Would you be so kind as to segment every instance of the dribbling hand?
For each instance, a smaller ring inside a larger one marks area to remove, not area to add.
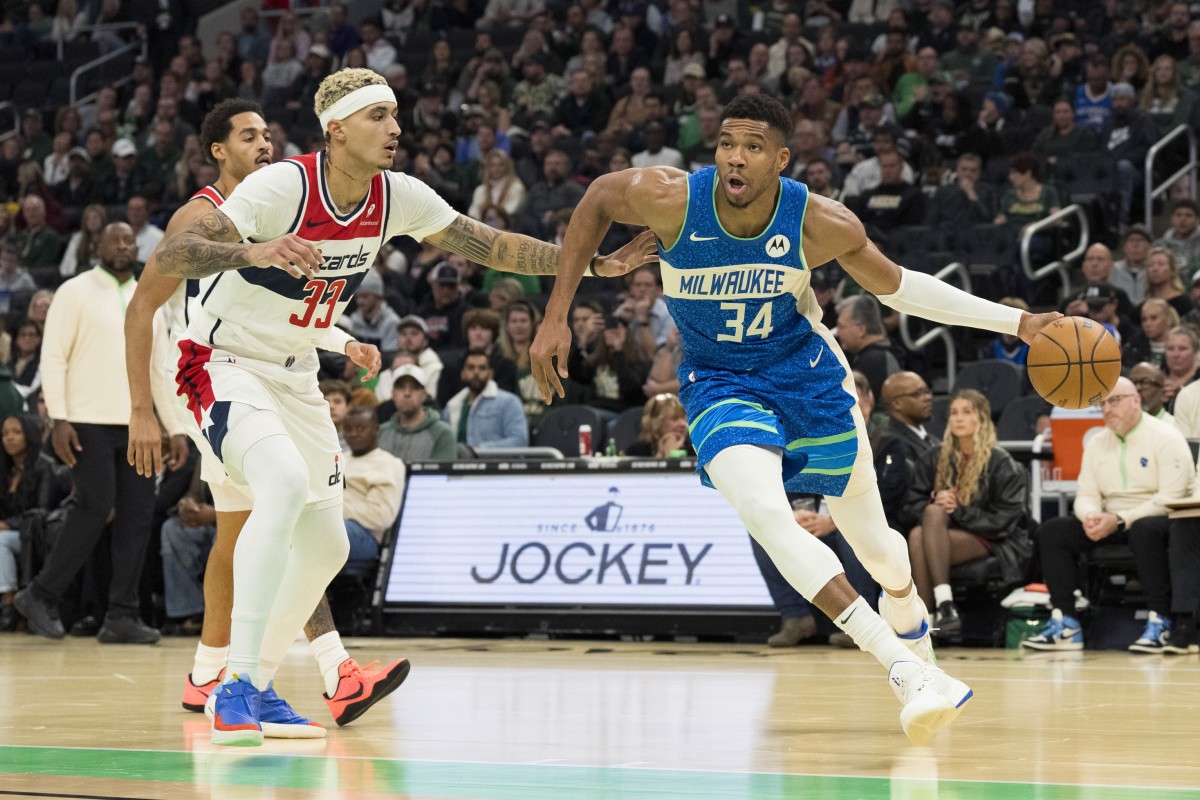
[[[350,341],[345,348],[345,354],[354,364],[366,371],[362,379],[368,381],[377,375],[381,368],[381,355],[379,350],[376,346],[355,341]]]
[[[539,328],[536,337],[529,350],[531,371],[544,401],[548,406],[552,401],[554,393],[561,397],[565,396],[561,381],[568,376],[566,365],[572,340],[568,325],[565,321],[559,322],[544,322]],[[557,358],[557,372],[553,364]]]
[[[1019,338],[1027,344],[1032,344],[1035,337],[1045,326],[1059,319],[1063,318],[1063,314],[1056,312],[1050,312],[1039,314],[1033,314],[1025,312],[1022,317],[1017,334]]]
[[[294,234],[287,234],[271,241],[250,245],[247,255],[251,265],[260,268],[279,268],[298,278],[312,278],[316,276],[323,262],[321,252],[313,243]]]

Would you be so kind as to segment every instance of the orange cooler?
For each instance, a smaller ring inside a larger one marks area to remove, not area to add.
[[[1053,450],[1053,458],[1050,465],[1052,480],[1077,480],[1080,471],[1084,437],[1089,430],[1104,425],[1101,411],[1098,407],[1076,410],[1069,410],[1056,407],[1052,411],[1050,421]]]

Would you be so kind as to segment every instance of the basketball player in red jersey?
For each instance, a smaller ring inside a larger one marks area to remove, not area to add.
[[[168,431],[185,430],[189,423],[183,402],[174,402],[174,357],[158,351],[158,344],[167,338],[171,348],[184,327],[184,281],[159,273],[153,255],[143,275],[143,290],[134,294],[126,313],[128,373],[133,406],[128,460],[145,476],[161,471],[157,449],[147,449],[146,442],[159,442],[159,423],[152,408],[151,398]],[[232,560],[237,538],[253,504],[247,488],[227,479],[202,437],[196,442],[202,453],[202,475],[209,484],[216,511],[217,536],[207,562],[204,578],[206,612],[193,667],[185,682],[182,704],[186,710],[200,712],[217,683],[227,655],[233,588]],[[224,201],[245,176],[271,163],[272,148],[268,127],[256,102],[233,98],[219,103],[203,120],[200,137],[221,170],[218,181],[200,190],[174,214],[167,228],[167,236],[180,231]],[[327,599],[323,597],[304,628],[326,684],[325,699],[338,725],[348,724],[400,685],[411,667],[403,658],[378,669],[361,667],[346,652],[335,626]],[[269,726],[266,735],[297,733],[313,736],[315,726],[280,728]],[[151,337],[156,341],[152,366]],[[173,462],[182,456],[172,453]]]
[[[248,176],[222,205],[163,242],[155,257],[162,273],[195,281],[187,291],[187,332],[181,340],[178,383],[208,444],[229,478],[249,486],[255,501],[234,554],[234,599],[227,674],[216,690],[212,735],[215,744],[252,745],[262,743],[260,717],[273,703],[272,675],[294,635],[346,558],[348,545],[342,520],[340,448],[326,406],[316,387],[316,347],[347,352],[355,362],[377,371],[378,353],[365,365],[348,349],[357,344],[335,325],[385,240],[407,234],[496,269],[533,274],[554,274],[559,248],[521,235],[498,231],[458,214],[427,186],[401,173],[389,172],[399,135],[394,94],[379,74],[350,68],[326,78],[316,95],[315,110],[325,131],[326,150],[268,166]],[[653,259],[654,238],[643,234],[611,257],[594,257],[590,268],[600,274],[623,274]]]

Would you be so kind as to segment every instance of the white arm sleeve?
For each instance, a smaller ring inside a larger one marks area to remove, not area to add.
[[[897,291],[888,295],[878,295],[878,299],[885,305],[901,312],[944,324],[963,326],[1016,335],[1023,313],[1020,309],[1012,308],[973,296],[930,275],[901,268],[901,281]]]
[[[318,348],[344,356],[346,347],[348,343],[355,340],[351,333],[335,325],[326,329],[321,339],[317,344]]]
[[[301,166],[293,162],[282,161],[268,166],[246,177],[234,190],[218,210],[227,216],[237,229],[243,239],[266,241],[287,234],[298,220],[306,196]]]
[[[403,173],[384,172],[390,199],[390,207],[385,238],[406,234],[419,242],[428,236],[445,230],[457,219],[458,213],[426,184]]]

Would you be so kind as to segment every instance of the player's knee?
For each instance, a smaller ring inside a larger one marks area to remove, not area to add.
[[[740,517],[753,536],[766,546],[766,542],[780,535],[794,535],[797,524],[790,510],[785,503],[758,502],[753,500],[742,504],[738,511]]]

